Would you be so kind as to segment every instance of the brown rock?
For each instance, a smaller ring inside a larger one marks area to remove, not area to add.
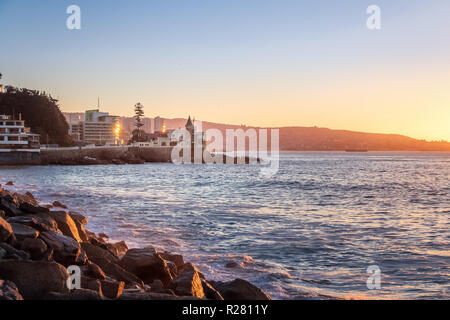
[[[49,248],[53,249],[54,253],[54,259],[58,262],[66,266],[75,264],[78,265],[87,263],[87,258],[83,250],[81,250],[80,244],[72,238],[52,231],[41,232],[40,238],[46,243]]]
[[[178,267],[179,267],[185,264],[184,260],[182,255],[176,254],[172,254],[165,252],[161,253],[159,253],[164,260],[172,261]]]
[[[53,207],[57,207],[65,209],[68,209],[67,206],[58,201],[55,201],[52,203]]]
[[[146,283],[150,284],[154,279],[160,279],[166,286],[172,279],[172,275],[164,259],[152,248],[146,248],[144,249],[133,249],[129,250],[119,263],[125,270],[136,275]]]
[[[69,212],[69,214],[74,221],[78,221],[80,223],[84,225],[87,225],[88,223],[88,219],[84,216],[78,213],[73,212]]]
[[[9,300],[23,300],[23,298],[14,282],[6,280],[0,280],[0,301]]]
[[[82,267],[83,273],[87,276],[95,279],[104,280],[106,279],[106,276],[102,269],[96,264],[92,262],[88,261],[86,265]]]
[[[81,276],[81,288],[86,289],[92,290],[96,292],[101,296],[103,296],[102,287],[100,280],[91,278],[85,276]]]
[[[36,215],[30,216],[32,215],[27,215],[25,216],[18,216],[9,218],[6,220],[10,223],[15,223],[25,225],[33,228],[39,231],[58,231],[56,221],[47,215],[48,219],[46,219]]]
[[[21,249],[30,253],[32,259],[35,260],[39,260],[47,250],[48,248],[44,241],[40,239],[27,238],[22,242]]]
[[[0,243],[0,248],[7,252],[6,253],[4,256],[5,259],[22,260],[28,260],[30,257],[29,253],[26,252],[22,250],[18,250],[16,249],[12,246],[6,243]]]
[[[218,291],[209,283],[204,279],[201,279],[202,287],[203,285],[203,290],[205,294],[205,297],[210,300],[224,300],[224,299]]]
[[[220,293],[225,300],[271,300],[270,296],[257,287],[247,281],[241,279],[237,279],[230,282],[213,282],[212,284]]]
[[[105,274],[115,279],[120,281],[124,281],[127,286],[133,286],[142,287],[145,285],[144,284],[141,279],[140,279],[132,273],[128,272],[120,266],[105,259],[104,258],[104,262],[100,264],[101,267]]]
[[[101,283],[102,289],[104,296],[109,297],[107,298],[114,299],[119,298],[122,294],[125,286],[125,282],[121,281],[114,281],[102,280]]]
[[[9,181],[4,185],[9,186],[13,186],[14,184],[14,182],[13,181]]]
[[[5,241],[12,235],[13,231],[11,225],[5,220],[1,217],[0,218],[0,242],[4,242]]]
[[[40,207],[42,206],[32,204],[32,203],[27,202],[23,202],[19,205],[19,209],[23,211],[24,213],[31,214],[43,212],[48,213],[49,211],[49,209],[45,207]]]
[[[29,261],[3,260],[0,263],[0,278],[14,282],[17,286],[20,292],[25,299],[39,299],[48,292],[55,292],[64,293],[68,292],[66,284],[68,273],[66,269],[61,265],[55,262]]]
[[[32,228],[28,226],[14,223],[10,223],[11,226],[14,234],[19,241],[22,241],[27,238],[36,238],[39,236],[39,232],[33,228]]]
[[[101,262],[105,259],[109,261],[114,263],[118,263],[119,261],[118,257],[113,254],[109,251],[87,242],[83,242],[82,241],[81,246],[86,253],[89,259],[90,260],[100,266],[101,266]]]
[[[0,210],[3,210],[6,214],[6,215],[10,217],[15,216],[19,216],[24,214],[18,207],[17,202],[10,196],[6,196],[4,197],[0,197]]]
[[[125,241],[122,241],[118,242],[113,245],[117,250],[120,255],[124,255],[129,249]]]
[[[169,288],[174,290],[175,293],[180,296],[191,296],[196,297],[201,299],[205,297],[205,293],[204,292],[203,287],[199,273],[196,269],[190,269],[186,268],[179,276],[171,281],[169,285]]]
[[[82,242],[76,225],[72,218],[71,218],[69,214],[63,211],[50,211],[48,214],[55,220],[58,225],[59,230],[65,235],[70,237],[74,239],[78,242]]]

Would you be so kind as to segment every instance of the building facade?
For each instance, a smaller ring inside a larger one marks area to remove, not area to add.
[[[40,135],[31,133],[29,128],[25,127],[25,124],[20,115],[18,120],[6,115],[0,115],[0,165],[40,164]]]

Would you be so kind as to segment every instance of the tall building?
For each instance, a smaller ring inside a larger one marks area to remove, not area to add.
[[[76,120],[81,118],[80,114],[66,114],[66,120],[68,117],[69,127],[69,134],[77,141],[93,144],[101,145],[110,144],[110,145],[119,144],[122,142],[120,137],[122,125],[119,121],[119,117],[110,115],[106,112],[100,112],[98,108],[93,110],[88,110],[84,113],[83,120]]]
[[[157,133],[163,133],[167,130],[166,129],[165,119],[162,118],[158,116],[154,118],[154,132]]]

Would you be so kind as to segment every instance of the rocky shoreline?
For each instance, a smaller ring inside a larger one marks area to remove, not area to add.
[[[88,223],[87,218],[77,213],[72,212],[63,204],[57,201],[50,205],[40,205],[30,192],[21,194],[8,191],[0,186],[0,300],[178,300],[270,300],[269,296],[259,288],[242,279],[226,282],[210,281],[191,263],[184,261],[183,256],[167,252],[158,252],[152,247],[129,249],[124,241],[110,242],[108,236],[102,233],[96,234],[85,229]],[[73,267],[81,272],[79,279],[80,289],[69,289],[68,279],[72,280]]]

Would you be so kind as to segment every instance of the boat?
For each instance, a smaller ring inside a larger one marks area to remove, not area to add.
[[[25,122],[21,119],[21,115],[19,113],[19,119],[15,119],[8,115],[0,115],[0,165],[31,165],[40,164],[40,135],[36,134],[30,132],[30,128],[25,127]]]

